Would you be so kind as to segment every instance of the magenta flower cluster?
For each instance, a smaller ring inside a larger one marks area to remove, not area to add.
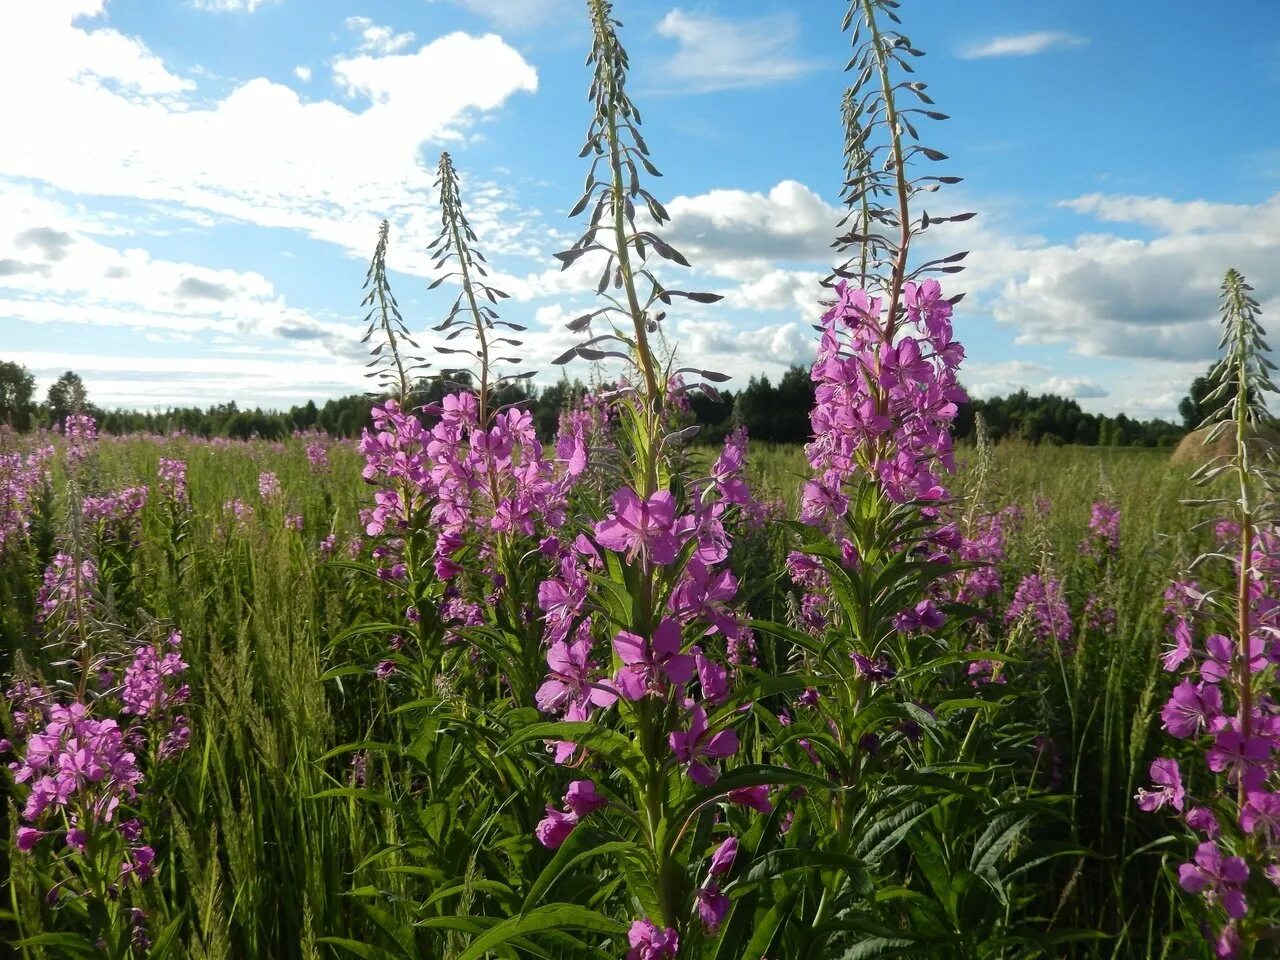
[[[555,445],[557,459],[561,461],[570,477],[579,477],[587,468],[592,449],[599,452],[612,446],[608,435],[616,414],[606,397],[598,391],[585,394],[580,403],[561,413]]]
[[[277,475],[273,472],[264,471],[259,474],[258,483],[259,496],[265,502],[277,500],[282,496],[282,489]]]
[[[647,919],[635,920],[628,932],[629,949],[625,956],[627,960],[671,960],[677,956],[679,948],[679,939],[677,931],[670,927],[662,928]]]
[[[569,721],[594,721],[602,710],[620,709],[623,729],[666,745],[668,759],[653,758],[662,768],[669,763],[695,785],[705,787],[719,780],[723,763],[740,751],[739,735],[715,710],[728,701],[737,662],[748,659],[754,640],[734,609],[739,584],[727,565],[733,519],[748,517],[754,502],[744,478],[746,434],[735,431],[705,477],[689,482],[682,500],[662,487],[645,497],[629,484],[614,489],[604,516],[594,524],[544,539],[539,551],[555,563],[555,575],[544,580],[537,591],[549,671],[535,698],[540,710]],[[599,637],[599,621],[588,614],[605,601],[596,583],[607,567],[629,569],[638,583],[652,584],[649,613],[630,626]],[[609,445],[607,406],[598,403],[563,421],[557,450],[567,478],[583,476],[589,452]],[[559,847],[585,816],[604,805],[592,781],[576,780],[565,795],[563,808],[550,806],[536,831],[545,846]],[[714,858],[705,882],[695,890],[692,908],[709,932],[720,928],[730,903],[720,886],[736,852],[736,841],[728,841]],[[675,958],[679,948],[678,931],[642,916],[629,930],[629,958]],[[766,785],[727,792],[725,800],[765,811],[772,810]],[[553,743],[556,761],[581,770],[591,760],[591,750],[569,742]]]
[[[133,801],[143,778],[134,753],[127,744],[125,733],[114,718],[95,719],[83,703],[74,702],[69,705],[53,704],[46,706],[44,722],[29,736],[19,760],[9,765],[16,783],[29,786],[17,835],[18,849],[29,853],[49,833],[63,833],[65,845],[81,853],[87,850],[91,834],[104,824],[113,824],[121,804]],[[149,878],[154,852],[141,843],[132,846],[120,867],[121,876],[132,875],[141,882]],[[117,824],[121,835],[132,844],[140,839],[140,826],[134,820]],[[68,825],[64,832],[58,825],[64,821]]]
[[[1212,607],[1197,582],[1175,581],[1164,594],[1173,644],[1162,658],[1166,671],[1183,673],[1161,711],[1162,726],[1171,736],[1197,747],[1212,778],[1209,789],[1193,799],[1187,792],[1177,760],[1161,757],[1150,768],[1153,786],[1139,790],[1136,799],[1141,810],[1152,812],[1168,808],[1199,838],[1194,858],[1178,868],[1181,888],[1202,898],[1209,909],[1226,915],[1217,940],[1217,956],[1237,957],[1240,943],[1239,923],[1250,910],[1245,888],[1253,871],[1280,885],[1280,706],[1269,690],[1280,655],[1280,580],[1280,537],[1273,528],[1258,529],[1244,577],[1249,632],[1246,638],[1213,631]],[[1225,523],[1217,531],[1222,552],[1239,551],[1239,528]],[[1242,575],[1238,556],[1231,563],[1236,579]]]
[[[377,485],[374,508],[366,523],[366,532],[371,536],[403,532],[410,521],[430,500],[429,471],[430,465],[426,455],[427,433],[420,419],[411,413],[402,412],[396,400],[388,400],[384,405],[372,407],[373,431],[364,429],[358,448],[366,460],[361,474],[367,482]]]
[[[10,545],[25,539],[29,530],[31,517],[40,492],[48,482],[50,462],[54,451],[53,447],[43,447],[25,455],[18,451],[0,452],[0,553]]]
[[[977,515],[968,534],[962,537],[957,554],[958,561],[977,565],[964,570],[959,576],[955,599],[962,603],[976,605],[997,595],[1002,588],[1002,578],[998,564],[1006,559],[1007,536],[1021,524],[1023,517],[1022,509],[1016,505],[1009,505],[993,513]]]
[[[865,473],[871,473],[891,501],[942,500],[947,494],[940,473],[955,469],[949,426],[966,396],[955,376],[965,353],[953,336],[950,305],[934,280],[904,285],[905,315],[897,330],[886,330],[882,299],[842,283],[836,285],[837,303],[822,317],[822,335],[812,377],[817,387],[811,421],[815,437],[805,449],[817,477],[804,485],[802,519],[815,524],[844,514],[847,504],[846,484]]]
[[[721,637],[730,651],[746,648],[749,632],[730,609],[739,584],[724,564],[729,552],[729,536],[723,524],[726,508],[748,497],[742,480],[741,437],[731,437],[688,514],[679,517],[674,495],[662,490],[643,500],[628,486],[613,493],[610,512],[593,527],[594,541],[580,534],[568,548],[552,541],[547,547],[559,556],[558,574],[540,584],[538,599],[544,618],[549,673],[537,696],[539,708],[568,720],[589,720],[596,708],[609,708],[620,698],[632,702],[674,694],[683,701],[695,682],[704,702],[715,705],[728,697],[730,671],[697,645],[685,650],[684,633]],[[623,629],[612,638],[612,653],[619,667],[610,675],[593,655],[589,620],[583,618],[589,592],[588,571],[603,564],[596,545],[648,571],[675,565],[682,554],[689,554],[667,599],[666,613],[647,636]],[[709,731],[706,710],[693,700],[686,701],[686,725],[670,732],[667,745],[695,782],[707,784],[715,780],[715,762],[737,752],[737,737],[732,731]],[[560,744],[556,760],[566,762],[573,754],[573,744]]]
[[[141,528],[142,512],[148,500],[149,489],[144,486],[134,486],[100,496],[85,496],[82,505],[82,515],[86,523],[94,527],[102,537],[121,543],[136,543]]]
[[[50,626],[61,624],[75,624],[94,607],[93,595],[97,582],[97,566],[91,558],[86,557],[77,563],[74,558],[65,553],[58,552],[44,572],[42,585],[37,596],[36,622]]]
[[[529,411],[513,408],[499,412],[490,425],[479,424],[479,406],[474,394],[455,394],[444,399],[426,449],[430,460],[429,483],[436,499],[431,518],[441,529],[436,546],[437,570],[443,574],[449,572],[449,559],[479,525],[497,533],[532,538],[543,526],[556,529],[565,523],[565,495],[570,479],[555,467],[554,461],[545,456]],[[489,550],[487,540],[481,550]]]
[[[1031,574],[1023,577],[1006,612],[1005,619],[1006,626],[1025,622],[1033,636],[1052,649],[1054,645],[1064,655],[1073,652],[1073,626],[1069,607],[1065,597],[1061,580],[1041,574]]]
[[[446,396],[440,405],[425,411],[438,417],[429,430],[416,414],[402,412],[394,400],[373,409],[375,432],[365,431],[359,446],[366,459],[363,475],[368,482],[376,484],[375,505],[365,525],[369,536],[403,535],[412,528],[425,529],[429,523],[434,535],[434,570],[441,579],[452,580],[460,574],[459,553],[471,546],[485,565],[492,587],[485,600],[496,602],[505,580],[495,566],[496,538],[534,538],[563,525],[565,518],[565,495],[573,477],[545,455],[528,411],[512,408],[501,411],[487,424],[479,423],[479,402],[473,394],[460,393]],[[384,567],[386,579],[399,579],[398,542],[388,542],[378,549],[391,563]]]
[[[1079,548],[1082,554],[1097,560],[1115,556],[1119,548],[1120,536],[1120,509],[1114,502],[1104,501],[1093,502],[1087,533]]]
[[[593,780],[577,780],[572,782],[563,798],[565,806],[563,810],[550,805],[546,807],[547,816],[538,824],[535,833],[539,841],[544,846],[553,849],[560,847],[581,821],[596,811],[608,805],[608,799],[599,793]]]
[[[310,466],[313,472],[320,473],[328,469],[329,465],[328,449],[323,443],[313,442],[306,445],[306,455]]]
[[[184,506],[188,504],[187,477],[187,466],[185,461],[172,458],[160,458],[157,474],[161,496],[163,500],[176,505]]]
[[[69,414],[65,419],[63,431],[67,444],[67,462],[73,465],[82,461],[87,457],[98,434],[96,421],[92,415],[83,412]]]
[[[122,705],[121,713],[149,719],[157,726],[164,726],[157,748],[159,758],[167,759],[186,749],[190,740],[190,729],[187,719],[179,710],[189,697],[189,687],[180,680],[188,665],[181,656],[182,635],[174,630],[163,646],[152,643],[141,644],[135,649],[132,659],[126,666],[119,695]]]

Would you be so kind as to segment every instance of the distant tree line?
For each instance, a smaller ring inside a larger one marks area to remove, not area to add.
[[[284,411],[239,407],[234,401],[205,408],[187,407],[159,411],[101,410],[91,404],[81,378],[69,370],[52,385],[43,404],[36,401],[33,377],[19,364],[0,362],[0,422],[20,431],[60,424],[71,411],[84,410],[94,413],[102,433],[165,432],[181,431],[205,437],[281,439],[295,431],[319,431],[345,438],[357,437],[369,421],[374,398],[359,394],[293,406]],[[979,413],[992,440],[1018,439],[1031,443],[1119,446],[1172,446],[1207,414],[1208,380],[1200,377],[1181,406],[1184,423],[1085,413],[1075,400],[1048,394],[1034,396],[1024,389],[1007,396],[973,400],[961,406],[954,426],[957,439],[973,438]],[[690,397],[691,417],[702,426],[701,438],[715,443],[741,423],[755,441],[799,444],[810,436],[809,414],[815,396],[807,367],[791,366],[774,385],[768,377],[752,377],[738,392],[723,391],[717,401],[697,393]],[[587,388],[582,382],[563,380],[542,388],[523,382],[506,386],[499,403],[519,403],[531,411],[540,437],[554,437],[561,412],[583,395]],[[437,402],[452,388],[436,379],[419,381],[410,403],[417,405]],[[458,383],[470,382],[466,374],[458,374]]]
[[[1015,438],[1034,444],[1144,447],[1175,446],[1187,431],[1183,426],[1159,419],[1138,420],[1121,413],[1115,416],[1084,412],[1075,400],[1048,394],[1034,396],[1024,389],[1007,396],[973,400],[961,407],[954,427],[958,439],[975,435],[977,414],[982,416],[989,436],[993,441]]]
[[[1172,446],[1188,431],[1185,426],[1158,419],[1137,420],[1122,413],[1114,416],[1084,412],[1075,400],[1050,394],[1034,396],[1024,389],[1006,396],[972,400],[960,406],[954,425],[956,439],[971,439],[975,436],[977,415],[981,415],[991,440],[1017,439],[1031,443],[1119,446]],[[744,422],[752,439],[780,442],[803,442],[810,434],[808,413],[814,403],[813,386],[806,368],[793,365],[774,387],[767,377],[752,378],[736,397],[726,419],[731,423]]]

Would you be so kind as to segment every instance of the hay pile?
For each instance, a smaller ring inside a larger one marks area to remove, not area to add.
[[[1206,446],[1204,442],[1212,428],[1205,427],[1192,432],[1182,439],[1171,456],[1171,462],[1175,464],[1194,466],[1231,453],[1234,449],[1235,441],[1234,428],[1225,432],[1213,443]],[[1256,429],[1253,437],[1249,442],[1252,453],[1257,456],[1269,451],[1280,452],[1280,431],[1271,426],[1264,426]]]

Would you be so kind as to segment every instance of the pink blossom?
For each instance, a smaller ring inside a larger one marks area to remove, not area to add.
[[[549,713],[562,713],[575,703],[585,706],[589,703],[601,707],[611,706],[618,697],[611,687],[595,678],[597,666],[590,658],[591,642],[587,637],[569,644],[561,640],[552,644],[547,653],[547,660],[550,673],[547,680],[540,686],[535,696],[539,709]]]
[[[1174,688],[1172,695],[1163,708],[1161,715],[1164,728],[1175,737],[1186,738],[1219,729],[1225,721],[1222,715],[1222,694],[1217,686],[1205,683],[1196,684],[1184,679]]]
[[[1242,889],[1248,878],[1249,870],[1243,859],[1236,856],[1224,857],[1220,848],[1215,842],[1207,841],[1198,846],[1193,862],[1182,864],[1179,869],[1179,882],[1183,889],[1192,893],[1201,893],[1210,904],[1220,902],[1229,916],[1236,919],[1243,917],[1247,911],[1247,903]]]
[[[669,744],[679,762],[687,766],[690,778],[699,785],[708,786],[718,778],[717,770],[707,762],[727,758],[736,753],[739,747],[737,733],[730,729],[711,734],[708,728],[706,711],[700,706],[694,706],[690,712],[690,725],[688,731],[673,731],[669,736]]]
[[[563,812],[548,804],[546,808],[546,817],[540,821],[535,829],[535,835],[542,845],[550,849],[556,849],[560,847],[577,826],[578,816],[571,811]]]
[[[749,807],[761,813],[771,813],[774,807],[769,797],[770,789],[768,785],[756,785],[738,788],[728,791],[727,798],[730,802]]]
[[[723,922],[729,910],[730,904],[728,896],[724,894],[716,883],[710,882],[698,890],[696,896],[698,914],[708,934],[715,934]]]
[[[659,928],[648,919],[634,921],[628,933],[630,948],[626,955],[626,960],[669,960],[676,957],[679,947],[679,937],[673,928]]]
[[[708,871],[710,876],[723,876],[731,871],[739,849],[739,843],[736,837],[731,836],[724,840],[713,853]]]
[[[609,803],[608,799],[597,792],[594,782],[590,780],[576,780],[571,783],[564,797],[564,801],[573,815],[579,819],[583,819],[597,810],[601,809]]]
[[[1175,810],[1180,812],[1183,808],[1185,795],[1177,760],[1158,758],[1150,765],[1150,775],[1157,787],[1153,791],[1141,787],[1136,797],[1140,809],[1148,812],[1153,812],[1168,804]]]
[[[1248,834],[1260,830],[1268,837],[1280,836],[1280,793],[1257,790],[1248,791],[1245,805],[1241,808],[1239,819],[1241,829]]]
[[[626,700],[637,701],[648,695],[658,695],[665,689],[664,681],[683,685],[691,680],[696,665],[692,655],[681,653],[681,637],[679,625],[673,619],[665,618],[659,623],[650,642],[630,631],[623,631],[614,636],[613,647],[625,666],[615,675],[615,685]]]
[[[596,539],[603,548],[627,555],[630,560],[640,556],[657,564],[668,564],[675,560],[680,545],[674,535],[675,515],[675,500],[669,491],[658,491],[643,502],[630,487],[624,487],[613,494],[613,512],[595,527]]]

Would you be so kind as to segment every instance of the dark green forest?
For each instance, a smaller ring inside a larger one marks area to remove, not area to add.
[[[280,439],[297,431],[319,431],[345,438],[357,437],[369,421],[370,408],[376,400],[368,395],[354,394],[318,403],[312,401],[281,411],[239,407],[234,401],[206,408],[186,407],[155,411],[105,410],[95,407],[80,377],[68,371],[49,389],[45,403],[36,403],[33,377],[15,363],[0,363],[0,421],[20,431],[60,423],[67,413],[80,408],[93,412],[104,434],[183,432],[204,437]],[[1197,378],[1180,408],[1184,423],[1088,413],[1075,400],[1050,394],[1034,396],[1024,390],[1004,396],[972,400],[962,406],[955,422],[956,437],[963,440],[974,436],[979,415],[991,440],[1018,439],[1032,444],[1170,447],[1205,417],[1206,378]],[[718,401],[695,393],[690,398],[690,417],[702,426],[702,439],[715,442],[739,425],[745,425],[752,440],[800,444],[810,437],[809,411],[813,408],[813,386],[807,368],[796,365],[787,370],[775,384],[767,377],[752,377],[739,391],[723,391]],[[546,439],[555,434],[560,413],[589,389],[580,381],[562,381],[542,388],[527,382],[507,387],[502,403],[519,403],[532,411],[539,434]],[[450,387],[443,380],[421,380],[412,402],[421,405],[438,401]]]

